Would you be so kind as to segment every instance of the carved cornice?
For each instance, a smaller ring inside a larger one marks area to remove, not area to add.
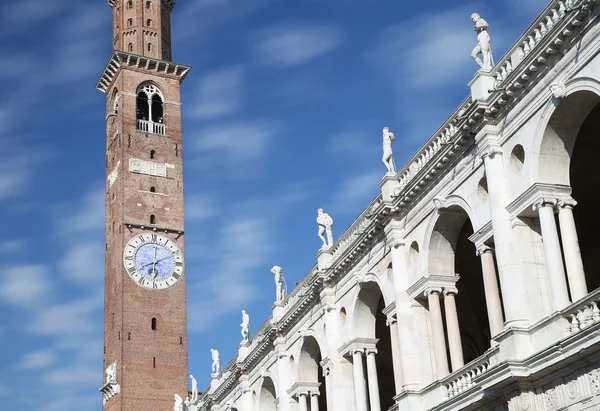
[[[162,2],[167,8],[170,11],[174,8],[175,4],[176,4],[174,0],[161,0]],[[107,0],[108,4],[112,7],[115,7],[120,0]]]
[[[364,338],[356,338],[340,346],[338,351],[341,356],[352,356],[356,352],[365,353],[368,351],[376,350],[376,346],[380,339]]]
[[[301,395],[307,395],[305,396],[314,395],[319,395],[319,390],[321,383],[317,382],[296,382],[291,388],[287,390],[288,395],[293,398],[297,398]]]
[[[441,294],[444,290],[456,290],[456,284],[460,278],[458,274],[453,276],[437,275],[431,275],[426,277],[422,277],[409,288],[408,287],[407,293],[411,300],[422,298],[426,297],[429,292],[437,292]]]
[[[507,210],[512,218],[523,216],[528,217],[535,217],[535,210],[533,210],[533,206],[538,203],[546,201],[551,201],[555,202],[562,201],[569,201],[571,198],[571,193],[572,189],[568,186],[552,184],[538,183],[532,185],[512,202],[507,206]]]
[[[118,72],[123,68],[129,68],[139,70],[144,70],[158,75],[175,78],[182,82],[192,67],[184,65],[162,60],[121,51],[114,51],[99,79],[96,85],[97,89],[106,94],[111,87]]]

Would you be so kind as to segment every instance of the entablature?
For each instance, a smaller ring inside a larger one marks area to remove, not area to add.
[[[96,85],[97,89],[106,94],[111,87],[118,72],[124,67],[149,72],[176,79],[182,83],[191,68],[190,66],[174,63],[170,61],[161,60],[117,50],[118,51],[114,51]]]

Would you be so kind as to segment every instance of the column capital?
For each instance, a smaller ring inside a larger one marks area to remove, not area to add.
[[[378,352],[378,350],[374,347],[370,347],[365,349],[366,356],[372,355],[376,355]]]
[[[559,210],[562,209],[567,208],[572,209],[578,204],[577,201],[571,198],[567,198],[569,199],[562,199],[558,201],[556,205]]]
[[[533,211],[537,211],[539,209],[543,207],[550,207],[554,208],[559,203],[558,199],[554,198],[540,198],[532,205]]]
[[[309,395],[312,397],[318,397],[320,396],[320,392],[318,391],[310,391]]]
[[[458,293],[458,289],[456,288],[444,288],[443,293],[444,297],[451,295],[456,296]]]
[[[397,318],[393,316],[388,316],[386,319],[386,326],[391,326],[395,324],[397,324]]]
[[[442,288],[440,287],[428,287],[424,292],[425,296],[427,297],[430,295],[438,295],[438,299],[442,292]]]
[[[486,245],[482,245],[478,247],[477,246],[476,255],[479,257],[486,253],[490,253],[493,254],[494,252],[492,248]]]

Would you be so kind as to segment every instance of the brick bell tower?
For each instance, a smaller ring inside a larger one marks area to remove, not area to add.
[[[191,67],[171,62],[170,13],[174,6],[174,0],[108,0],[113,16],[113,53],[96,86],[107,96],[106,111],[106,226],[104,356],[104,376],[102,389],[103,410],[144,411],[162,411],[172,409],[174,393],[186,398],[188,392],[187,351],[186,280],[184,265],[184,234],[181,113],[180,108],[180,85]]]

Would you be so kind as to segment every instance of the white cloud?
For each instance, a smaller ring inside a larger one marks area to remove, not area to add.
[[[253,162],[262,159],[266,153],[271,137],[275,134],[277,130],[275,125],[271,123],[260,121],[242,122],[211,127],[202,130],[199,137],[191,143],[194,149],[205,155],[199,161],[209,168],[220,164],[230,167],[238,167],[244,163]]]
[[[71,206],[65,213],[65,217],[59,219],[59,230],[63,233],[68,233],[73,234],[94,231],[101,233],[104,229],[105,223],[105,192],[104,188],[98,188],[89,191],[77,206]]]
[[[214,194],[194,194],[185,196],[185,217],[186,221],[201,221],[206,220],[216,215],[218,211]]]
[[[332,26],[322,25],[286,25],[280,24],[260,31],[254,38],[253,47],[256,53],[260,55],[267,62],[278,65],[289,66],[302,64],[325,54],[335,49],[340,46],[343,40],[343,35],[340,29]]]
[[[242,96],[243,70],[239,67],[232,67],[210,74],[200,79],[195,100],[190,111],[191,117],[199,118],[203,119],[221,117],[234,112],[239,108]]]
[[[334,136],[330,138],[327,149],[332,157],[342,157],[349,160],[364,159],[367,157],[371,160],[377,158],[377,153],[380,149],[380,142],[381,138],[376,129],[369,132],[362,130],[351,130]]]
[[[269,257],[271,246],[268,241],[269,235],[269,221],[263,218],[240,217],[225,224],[218,233],[218,240],[214,249],[209,251],[210,259],[208,272],[214,273],[199,282],[193,283],[194,274],[188,271],[189,294],[196,296],[188,301],[188,326],[191,331],[203,331],[215,324],[221,316],[238,310],[257,296],[257,290],[253,282],[253,271],[265,263],[265,259]]]
[[[49,384],[54,385],[65,385],[71,387],[75,386],[88,385],[100,382],[99,372],[96,370],[85,365],[77,365],[66,368],[60,368],[47,373],[44,376],[44,381]]]
[[[27,190],[34,175],[35,167],[52,157],[53,153],[49,150],[41,150],[40,148],[26,147],[26,149],[14,147],[14,145],[0,138],[0,143],[3,143],[5,152],[8,153],[0,164],[0,201],[16,197],[21,195]],[[4,117],[1,112],[0,117]]]
[[[6,255],[15,254],[22,250],[25,247],[26,243],[24,240],[12,240],[10,241],[0,242],[0,255]]]
[[[332,197],[333,208],[336,214],[342,214],[355,213],[361,211],[368,203],[378,193],[379,189],[378,185],[382,178],[383,173],[379,171],[375,172],[368,172],[356,175],[341,183],[336,189]]]
[[[48,268],[42,265],[24,265],[22,266],[11,266],[2,268],[2,274],[0,277],[0,299],[7,303],[25,307],[33,308],[46,300],[50,289],[50,285],[48,281],[49,276],[49,272]]]
[[[29,326],[29,331],[36,334],[66,338],[71,338],[75,336],[81,337],[101,326],[97,321],[92,321],[92,317],[99,312],[103,305],[102,295],[98,295],[87,298],[45,307],[34,319]]]
[[[70,247],[65,255],[61,260],[60,264],[61,272],[67,279],[79,282],[90,284],[101,282],[103,278],[104,266],[104,249],[103,242],[98,241],[96,242],[77,242]]]
[[[39,370],[47,368],[52,365],[56,362],[56,355],[52,351],[48,350],[39,350],[28,353],[24,356],[21,362],[18,367],[23,370]]]

